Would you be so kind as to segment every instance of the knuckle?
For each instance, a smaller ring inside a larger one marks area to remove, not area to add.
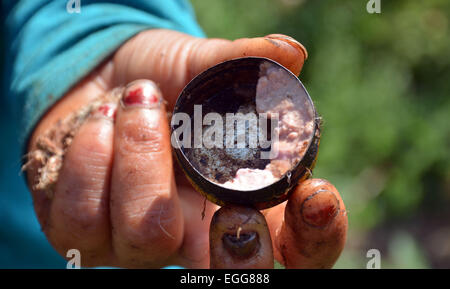
[[[120,136],[121,142],[120,150],[124,153],[131,153],[140,154],[157,153],[163,151],[163,134],[156,128],[150,126],[144,121],[132,121],[125,123]]]
[[[85,197],[87,198],[73,200],[67,199],[55,205],[55,211],[53,215],[61,229],[68,231],[78,239],[84,239],[97,234],[99,232],[99,228],[102,228],[108,208],[107,202],[99,197]],[[71,194],[79,194],[75,191],[72,191]]]
[[[76,149],[76,153],[72,155],[68,155],[67,160],[68,166],[70,166],[71,175],[78,176],[78,179],[88,179],[95,178],[95,183],[99,181],[104,182],[103,178],[105,177],[109,169],[111,154],[103,150],[98,149],[94,150],[89,147],[80,146]]]
[[[166,202],[159,196],[154,196],[149,198],[149,205],[139,210],[134,209],[132,213],[128,213],[122,224],[121,238],[129,249],[138,249],[146,251],[152,251],[157,252],[161,251],[168,252],[173,252],[178,246],[180,242],[180,233],[179,223],[174,208]],[[142,198],[134,201],[137,202],[142,202]]]
[[[68,168],[67,172],[69,175],[67,179],[75,178],[77,182],[81,181],[83,183],[89,181],[89,185],[96,184],[99,180],[102,185],[106,181],[104,180],[109,170],[110,163],[112,156],[112,139],[105,137],[102,133],[97,130],[91,131],[87,131],[82,128],[70,146],[64,160],[64,166]],[[96,183],[89,180],[95,178]]]

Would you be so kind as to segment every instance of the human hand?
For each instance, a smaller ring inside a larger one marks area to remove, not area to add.
[[[32,192],[35,209],[43,230],[53,247],[64,257],[69,249],[77,249],[81,252],[82,266],[157,267],[175,264],[192,268],[209,268],[209,225],[217,206],[204,200],[191,186],[172,159],[167,111],[171,111],[181,89],[199,72],[222,61],[243,56],[259,56],[273,59],[298,75],[306,58],[306,49],[293,39],[282,35],[270,35],[266,37],[231,41],[216,39],[200,39],[169,30],[150,30],[139,34],[127,42],[109,59],[83,80],[50,109],[33,131],[28,150],[32,152],[39,148],[40,139],[62,119],[116,88],[138,79],[151,79],[159,88],[149,81],[134,82],[121,92],[123,106],[113,102],[102,106],[78,128],[64,155],[64,160],[51,195],[34,186],[40,173],[38,163],[28,165],[28,179]],[[272,238],[275,258],[288,267],[332,267],[343,247],[347,224],[344,206],[337,191],[332,192],[335,199],[310,197],[315,191],[308,191],[302,183],[291,196],[290,200],[264,212]],[[308,202],[311,212],[318,216],[318,225],[313,222],[307,223],[301,212],[306,199],[315,201]],[[257,263],[252,267],[266,267],[265,263]],[[204,209],[206,218],[200,217]],[[259,234],[269,234],[267,229]],[[337,215],[325,213],[337,211]]]

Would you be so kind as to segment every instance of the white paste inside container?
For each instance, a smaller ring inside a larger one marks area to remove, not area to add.
[[[314,112],[305,91],[299,88],[299,83],[287,72],[269,62],[264,62],[260,67],[260,77],[257,84],[256,93],[256,113],[278,114],[279,121],[278,127],[274,129],[278,136],[278,140],[272,143],[272,148],[271,152],[276,152],[271,155],[270,163],[266,165],[265,169],[240,168],[233,179],[226,182],[221,185],[227,188],[244,191],[249,190],[256,190],[267,186],[275,182],[292,169],[302,158],[306,152],[314,129]]]

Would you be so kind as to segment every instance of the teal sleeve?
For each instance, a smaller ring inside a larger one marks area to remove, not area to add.
[[[80,13],[69,13],[66,6],[69,0],[11,0],[4,0],[3,9],[8,11],[5,19],[6,39],[5,43],[7,56],[6,71],[7,103],[11,106],[22,123],[22,140],[26,140],[28,135],[45,111],[76,83],[119,47],[125,41],[142,30],[154,28],[163,28],[181,31],[196,36],[205,36],[196,22],[194,14],[190,4],[182,0],[145,0],[97,1],[81,0]]]

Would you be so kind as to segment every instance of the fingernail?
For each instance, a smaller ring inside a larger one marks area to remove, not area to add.
[[[97,118],[105,118],[113,120],[115,120],[117,108],[117,105],[114,103],[105,103],[101,105],[97,108],[97,109],[92,112],[92,117]]]
[[[271,34],[264,37],[266,37],[266,38],[284,41],[285,42],[296,48],[298,50],[304,55],[304,59],[306,60],[308,56],[307,50],[306,49],[303,45],[293,38],[289,36],[281,34]]]
[[[273,256],[272,243],[267,224],[264,217],[259,211],[254,208],[234,205],[226,205],[215,212],[211,221],[209,233],[210,233],[210,267],[213,269],[236,268],[244,269],[245,268],[273,268]]]
[[[301,209],[301,214],[304,221],[306,223],[313,227],[322,228],[330,224],[335,218],[340,211],[340,207],[339,202],[335,194],[330,191],[326,190],[318,190],[304,200]]]
[[[254,231],[242,232],[239,229],[242,227],[239,227],[238,231],[234,234],[226,233],[223,235],[222,240],[224,247],[229,253],[231,255],[236,258],[241,259],[246,259],[254,255],[258,251],[260,246],[259,237],[258,233]]]
[[[149,80],[136,80],[128,85],[125,89],[122,99],[122,104],[126,107],[139,107],[150,108],[150,109],[159,107],[162,101],[161,93],[157,87],[155,83]]]

